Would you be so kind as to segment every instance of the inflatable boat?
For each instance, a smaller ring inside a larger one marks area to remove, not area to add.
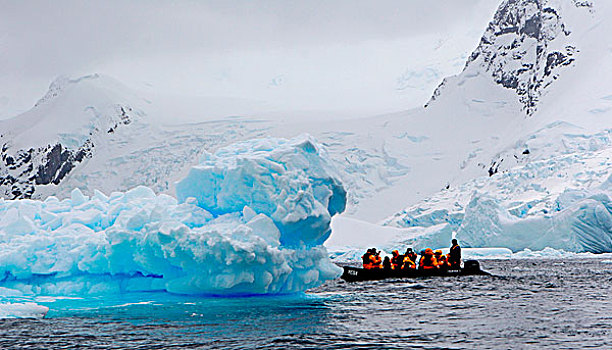
[[[378,280],[390,278],[411,278],[437,276],[455,276],[478,275],[489,275],[491,274],[481,269],[478,261],[474,260],[466,260],[463,267],[458,269],[451,269],[443,270],[433,269],[429,270],[423,269],[394,270],[378,269],[366,269],[348,266],[343,266],[344,272],[341,277],[343,279],[348,282],[355,282],[373,280]]]

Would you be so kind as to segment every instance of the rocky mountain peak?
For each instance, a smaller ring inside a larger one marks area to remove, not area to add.
[[[41,186],[57,185],[79,164],[92,157],[96,148],[104,144],[106,139],[116,132],[117,128],[124,128],[138,119],[143,114],[131,101],[125,98],[127,89],[111,78],[94,74],[75,79],[60,77],[52,82],[47,92],[30,111],[6,121],[0,122],[0,197],[11,199],[36,197],[36,189]]]
[[[574,9],[593,11],[593,4],[589,1],[567,0],[505,0],[499,7],[482,37],[478,46],[468,59],[461,75],[473,75],[480,74],[491,77],[496,84],[514,91],[525,114],[529,116],[535,112],[540,98],[559,76],[565,68],[574,64],[581,50],[572,39],[572,24],[567,21],[565,15]],[[448,82],[446,78],[435,91],[427,106],[439,99]]]

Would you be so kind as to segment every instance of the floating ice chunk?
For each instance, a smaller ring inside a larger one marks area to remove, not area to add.
[[[338,276],[341,270],[329,260],[326,249],[321,245],[329,235],[331,217],[344,209],[346,194],[321,150],[308,136],[293,140],[266,139],[245,142],[220,150],[214,155],[207,155],[203,164],[196,166],[178,186],[180,200],[166,195],[156,195],[151,189],[140,186],[123,193],[116,192],[108,196],[96,191],[90,199],[75,189],[68,200],[28,201],[0,201],[0,234],[2,245],[0,252],[0,288],[26,294],[49,295],[100,294],[133,291],[163,290],[176,293],[205,294],[243,294],[292,293],[306,290]]]
[[[470,259],[507,259],[512,257],[512,251],[507,248],[501,248],[462,248],[462,256],[463,260]],[[449,253],[449,249],[447,248],[442,250],[444,254]]]
[[[23,303],[0,303],[0,319],[11,318],[42,318],[46,315],[49,310],[49,308],[45,306],[39,305],[35,303],[29,302]]]
[[[540,259],[544,258],[549,259],[559,259],[582,258],[580,259],[589,258],[594,259],[607,258],[612,257],[612,253],[597,253],[583,252],[579,253],[562,250],[547,247],[541,250],[536,250],[526,249],[512,254],[511,258],[516,259]]]

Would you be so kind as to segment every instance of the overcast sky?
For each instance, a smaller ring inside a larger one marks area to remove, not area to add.
[[[0,118],[27,109],[45,92],[51,80],[60,75],[76,76],[97,72],[110,75],[136,89],[151,88],[160,92],[273,100],[286,101],[283,108],[306,108],[309,102],[316,108],[345,108],[350,101],[368,96],[368,85],[372,90],[389,85],[388,94],[398,94],[397,80],[410,73],[413,60],[416,73],[429,59],[442,73],[458,64],[450,61],[473,50],[496,7],[497,0],[436,0],[360,1],[356,0],[318,1],[156,1],[152,0],[122,1],[16,1],[0,0]],[[373,111],[387,103],[391,109],[402,107],[401,95],[389,99],[373,96],[372,106],[359,102]],[[337,100],[328,96],[335,91],[344,91],[345,96],[359,91],[359,95],[350,96],[332,106],[329,101]],[[453,57],[427,59],[436,50]],[[321,100],[311,92],[321,83]],[[261,91],[272,86],[282,92]],[[425,43],[432,40],[430,49]]]

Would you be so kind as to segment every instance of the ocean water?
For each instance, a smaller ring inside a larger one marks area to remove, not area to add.
[[[395,349],[399,348],[430,349],[612,349],[612,262],[600,259],[546,260],[521,260],[486,260],[481,265],[495,276],[440,277],[353,283],[336,280],[301,295],[240,298],[218,298],[169,295],[165,293],[151,293],[82,299],[40,298],[38,302],[51,308],[45,319],[0,319],[0,349],[64,349],[68,348],[111,349],[189,349],[193,348],[264,349]]]

